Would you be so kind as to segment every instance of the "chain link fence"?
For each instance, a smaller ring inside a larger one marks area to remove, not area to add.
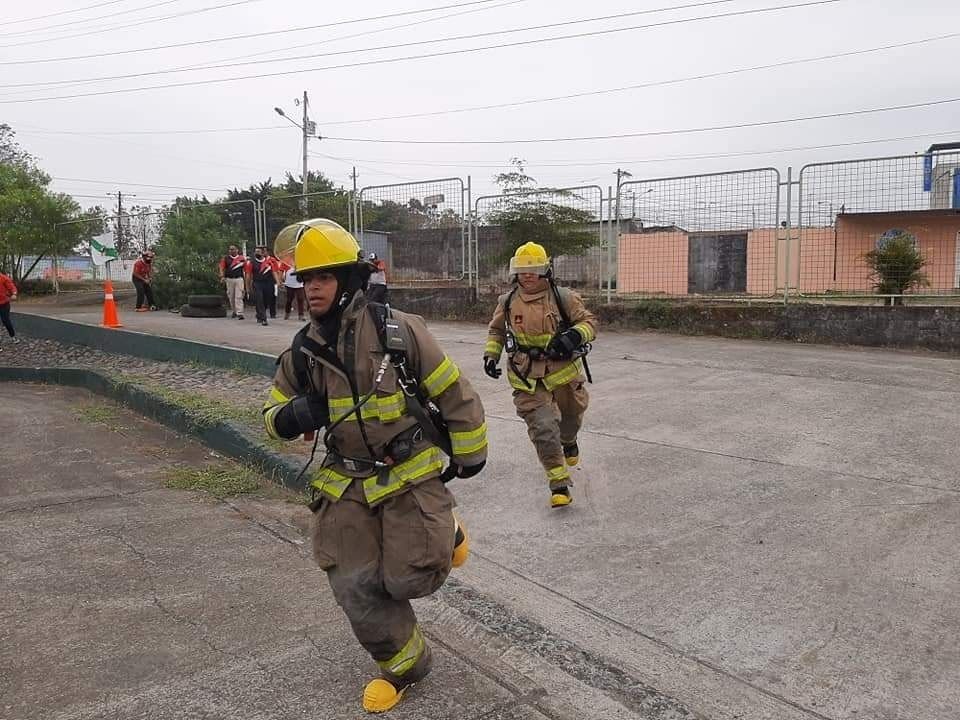
[[[482,292],[497,293],[507,288],[510,280],[508,272],[509,261],[518,246],[530,241],[542,244],[552,258],[554,273],[560,283],[575,288],[584,295],[598,297],[609,277],[606,245],[604,241],[603,192],[599,186],[586,186],[525,191],[479,197],[475,204],[472,232],[475,257],[472,266],[476,268],[477,286]]]
[[[281,229],[290,224],[303,220],[321,217],[335,221],[347,228],[350,224],[350,194],[342,190],[334,190],[299,194],[266,197],[262,202],[260,235],[263,239],[262,243],[272,249],[274,240]]]
[[[356,207],[356,224],[359,230],[357,238],[365,252],[375,252],[386,263],[389,282],[393,284],[442,283],[466,281],[468,264],[467,222],[468,188],[460,177],[426,181],[365,187],[358,192]]]
[[[958,295],[960,282],[960,152],[945,152],[804,165],[800,173],[798,219],[795,241],[795,273],[790,280],[800,295],[825,299],[832,297],[885,296],[890,303],[901,303],[903,295],[929,296]]]
[[[696,297],[773,296],[782,285],[786,274],[785,230],[780,229],[780,175],[775,168],[762,168],[732,172],[624,182],[619,186],[616,205],[617,223],[619,228],[616,259],[616,296],[622,300],[656,297]]]

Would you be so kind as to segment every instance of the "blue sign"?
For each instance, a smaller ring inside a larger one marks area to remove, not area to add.
[[[953,191],[952,208],[960,211],[960,170],[955,169],[953,175]]]
[[[928,192],[932,191],[933,157],[931,154],[924,155],[923,176],[923,191]]]

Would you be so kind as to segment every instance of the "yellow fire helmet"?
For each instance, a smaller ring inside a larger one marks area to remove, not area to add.
[[[284,227],[278,234],[274,244],[274,253],[278,259],[294,268],[297,273],[310,270],[339,267],[358,263],[361,251],[357,240],[345,229],[334,221],[322,218],[316,218],[295,223]]]
[[[521,273],[534,273],[541,276],[547,275],[550,267],[550,260],[543,246],[533,242],[527,242],[517,249],[509,264],[509,274],[514,275]]]

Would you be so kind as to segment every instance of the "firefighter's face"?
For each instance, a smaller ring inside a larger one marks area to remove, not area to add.
[[[338,280],[334,274],[323,270],[315,270],[301,273],[300,277],[304,284],[304,289],[308,303],[310,312],[313,317],[322,317],[329,311],[337,299],[338,289]]]
[[[545,280],[535,273],[518,273],[518,283],[524,290],[531,291],[539,289],[543,285],[545,284]]]

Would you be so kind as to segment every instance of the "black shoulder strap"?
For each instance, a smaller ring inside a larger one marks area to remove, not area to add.
[[[319,345],[306,335],[311,325],[307,324],[297,332],[292,342],[290,352],[291,350],[294,372],[294,376],[299,388],[306,390],[311,387],[311,382],[307,357],[302,350],[306,346],[308,350],[316,350],[312,346]]]
[[[504,301],[504,317],[506,329],[511,329],[510,316],[510,310],[513,297],[517,291],[517,287],[515,285],[508,294]]]
[[[550,277],[549,282],[554,294],[558,308],[559,313],[564,326],[568,328],[571,324],[569,315],[565,307],[561,290]],[[564,294],[568,291],[564,288],[563,290]]]
[[[386,326],[387,320],[391,313],[389,307],[383,304],[375,302],[368,302],[366,307],[374,324],[382,352],[387,352]]]

